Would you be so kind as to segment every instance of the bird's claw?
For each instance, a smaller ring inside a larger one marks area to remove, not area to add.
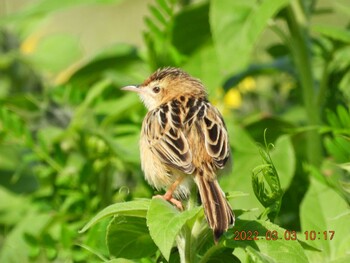
[[[175,206],[181,211],[183,211],[183,207],[182,203],[178,200],[172,197],[173,196],[169,196],[166,194],[162,195],[157,195],[152,197],[155,198],[161,198],[171,203]]]

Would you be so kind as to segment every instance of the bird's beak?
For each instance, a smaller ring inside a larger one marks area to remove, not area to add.
[[[140,86],[129,85],[131,86],[126,86],[120,89],[122,90],[136,92],[136,93],[140,93],[143,91],[138,87]]]

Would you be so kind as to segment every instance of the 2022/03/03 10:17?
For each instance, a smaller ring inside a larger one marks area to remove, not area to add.
[[[268,240],[297,240],[299,235],[304,235],[305,240],[331,240],[334,238],[335,232],[334,230],[328,230],[322,231],[310,230],[300,233],[296,231],[292,230],[284,230],[283,234],[282,234],[275,230],[267,230],[266,232],[262,233],[256,230],[235,230],[233,239],[237,241],[246,241],[263,239]]]

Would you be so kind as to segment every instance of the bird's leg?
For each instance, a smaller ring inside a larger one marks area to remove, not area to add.
[[[157,195],[153,197],[162,198],[165,200],[170,202],[174,205],[181,211],[183,210],[183,207],[181,202],[173,197],[173,193],[176,189],[179,184],[180,184],[183,179],[184,178],[179,178],[171,185],[170,186],[164,195]]]

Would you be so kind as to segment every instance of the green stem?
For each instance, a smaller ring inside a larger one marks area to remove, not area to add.
[[[185,238],[185,262],[186,262],[190,263],[194,261],[192,261],[192,257],[191,248],[192,250],[191,241],[191,229],[189,227],[185,226],[185,233],[186,231]]]
[[[293,0],[287,10],[287,22],[291,35],[291,51],[296,68],[299,75],[302,92],[303,102],[306,112],[308,121],[308,125],[317,126],[321,124],[319,109],[317,103],[317,96],[316,87],[313,75],[312,66],[312,61],[310,49],[310,38],[308,30],[308,19],[306,15],[301,2],[297,0]],[[316,166],[320,165],[322,158],[322,150],[320,136],[317,131],[311,131],[306,133],[307,139],[307,156],[309,163]]]
[[[181,262],[189,263],[194,262],[195,262],[195,258],[196,254],[191,251],[195,251],[194,246],[195,239],[192,239],[192,229],[187,225],[185,225],[181,231],[181,234],[178,236],[177,241],[177,245],[180,256]],[[192,193],[187,203],[186,210],[190,210],[194,208],[196,205],[196,196],[195,191],[191,191]]]
[[[179,236],[178,235],[176,241],[178,250],[179,252],[181,262],[188,263],[194,262],[191,257],[192,257],[191,248],[192,248],[191,243],[192,239],[191,234],[191,228],[186,225],[182,228],[181,233]]]

